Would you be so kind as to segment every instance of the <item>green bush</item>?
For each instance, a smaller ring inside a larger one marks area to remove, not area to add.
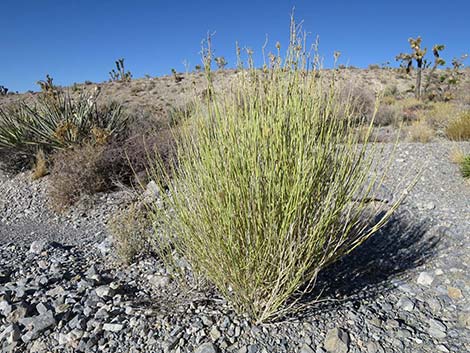
[[[6,110],[0,108],[0,149],[11,150],[33,156],[39,148],[46,152],[78,145],[85,142],[103,144],[111,137],[123,133],[127,123],[128,119],[123,113],[121,107],[115,104],[98,108],[97,101],[99,91],[95,90],[92,94],[82,94],[76,100],[60,90],[52,94],[42,93],[33,105],[23,102]]]
[[[464,178],[470,178],[470,155],[469,155],[465,157],[461,163],[461,172]]]
[[[359,246],[386,221],[397,205],[393,205],[376,223],[370,221],[368,201],[374,198],[373,183],[382,180],[370,176],[377,172],[372,162],[379,154],[375,144],[368,146],[359,144],[350,102],[342,97],[337,86],[319,73],[306,71],[301,38],[292,41],[283,65],[274,64],[268,73],[250,68],[241,71],[233,88],[234,95],[218,94],[209,83],[210,98],[196,106],[178,143],[177,161],[171,178],[164,178],[168,192],[161,192],[163,204],[155,203],[152,212],[155,224],[159,225],[157,249],[177,278],[184,279],[180,263],[189,263],[193,273],[209,280],[227,300],[231,302],[238,312],[247,314],[256,322],[262,322],[276,317],[290,308],[301,288],[312,288],[319,271]],[[157,161],[153,174],[157,182],[163,173]]]

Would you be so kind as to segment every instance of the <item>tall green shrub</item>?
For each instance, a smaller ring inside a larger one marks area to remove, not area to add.
[[[293,23],[291,31],[291,42],[285,59],[276,58],[268,71],[257,70],[252,67],[241,71],[229,94],[215,91],[209,80],[209,94],[205,102],[196,104],[192,117],[186,121],[186,129],[179,140],[177,159],[172,179],[165,175],[157,162],[152,174],[156,181],[163,180],[161,184],[163,202],[155,203],[152,212],[157,229],[157,248],[175,275],[181,275],[181,259],[190,264],[192,272],[210,281],[239,312],[248,314],[256,323],[269,320],[289,309],[300,289],[313,287],[319,271],[359,246],[385,222],[398,204],[393,205],[376,221],[372,223],[369,203],[382,179],[374,173],[373,160],[380,155],[374,145],[360,145],[355,127],[357,122],[350,105],[351,98],[341,96],[335,82],[324,77],[315,67],[318,58],[310,58],[302,45],[304,40]],[[210,67],[210,50],[204,61],[207,71]],[[313,71],[306,70],[312,63]]]

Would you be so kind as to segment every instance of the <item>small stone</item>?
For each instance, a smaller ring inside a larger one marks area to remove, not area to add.
[[[47,306],[42,303],[40,303],[36,305],[36,309],[39,314],[45,314],[49,309]]]
[[[7,321],[11,323],[16,323],[18,322],[25,317],[28,311],[28,310],[25,305],[20,305],[22,306],[19,306],[14,310],[7,316]]]
[[[449,349],[444,345],[442,344],[440,344],[436,346],[436,349],[441,352],[448,353],[450,353]]]
[[[461,326],[466,328],[470,329],[470,312],[461,312],[458,316],[458,321]]]
[[[258,345],[249,345],[247,349],[247,352],[250,353],[257,353],[258,351]]]
[[[96,245],[96,247],[100,252],[103,256],[104,256],[111,252],[112,246],[112,240],[109,238],[107,238],[100,243]]]
[[[347,332],[341,328],[335,328],[328,331],[325,340],[324,345],[325,349],[329,352],[340,353],[347,353],[349,349],[350,338]]]
[[[424,286],[430,286],[432,283],[434,279],[434,277],[428,272],[421,272],[417,280],[417,283]]]
[[[422,205],[422,209],[425,210],[433,210],[435,208],[435,204],[432,202],[427,202],[423,204]]]
[[[16,324],[12,324],[8,326],[4,329],[4,330],[0,332],[0,342],[1,342],[6,339],[7,344],[11,344],[18,341],[21,335],[21,333],[17,325]]]
[[[211,343],[205,343],[201,345],[194,350],[194,353],[217,353],[217,350],[215,346]]]
[[[167,286],[170,282],[170,280],[168,276],[156,275],[152,275],[148,277],[149,284],[150,283],[154,289],[160,289]]]
[[[35,241],[31,243],[29,251],[30,253],[38,255],[43,252],[46,246],[46,241]]]
[[[369,342],[369,344],[368,342],[366,346],[367,352],[368,353],[376,353],[378,350],[377,344],[374,342]]]
[[[462,293],[460,289],[455,287],[449,287],[447,288],[448,292],[448,296],[453,299],[456,300],[462,299],[463,297]]]
[[[315,353],[312,348],[308,345],[307,344],[303,344],[300,348],[299,353]]]
[[[50,310],[42,314],[32,317],[20,319],[18,322],[25,326],[28,331],[25,335],[22,336],[23,341],[27,342],[28,341],[37,338],[42,332],[51,327],[56,325],[56,322],[52,312]]]
[[[430,319],[429,322],[429,327],[428,332],[432,337],[437,338],[444,338],[447,336],[446,332],[447,328],[441,321],[434,319]]]
[[[0,300],[0,314],[6,317],[12,312],[12,307],[6,300],[2,300],[1,302]]]
[[[415,306],[414,302],[407,297],[403,297],[397,302],[397,306],[402,309],[409,312],[413,311],[413,310]]]
[[[96,295],[101,298],[105,299],[113,296],[115,292],[110,286],[106,285],[104,285],[97,287],[95,290]]]
[[[121,324],[113,324],[107,323],[103,325],[103,330],[113,332],[118,332],[122,330],[124,326]]]
[[[63,296],[65,295],[65,291],[63,287],[61,286],[57,286],[47,291],[46,294],[47,296],[56,297]]]
[[[214,342],[215,341],[216,341],[221,337],[221,333],[216,326],[213,326],[211,330],[210,331],[210,336]]]

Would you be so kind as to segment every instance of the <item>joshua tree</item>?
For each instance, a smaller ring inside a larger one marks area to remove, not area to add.
[[[117,70],[113,69],[109,73],[111,80],[111,81],[115,81],[126,82],[131,80],[132,75],[130,71],[125,72],[124,62],[124,58],[122,58],[115,61],[116,69]]]
[[[0,85],[0,95],[7,95],[8,92],[8,88],[2,85]]]
[[[422,73],[423,69],[428,67],[432,64],[425,59],[424,58],[427,52],[427,48],[422,48],[421,45],[422,40],[419,35],[416,39],[410,38],[408,40],[412,49],[412,53],[400,53],[396,58],[397,61],[401,61],[403,65],[406,69],[406,72],[409,73],[413,66],[413,61],[415,61],[417,66],[417,72],[415,90],[415,95],[417,99],[421,99],[421,91]],[[434,64],[428,77],[428,82],[430,82],[430,78],[434,73],[438,66],[442,66],[445,65],[445,61],[441,59],[439,55],[440,51],[444,50],[445,46],[441,44],[433,46]]]
[[[227,63],[224,57],[222,56],[218,57],[217,57],[214,59],[219,69],[224,69],[227,64]]]
[[[179,75],[175,69],[173,67],[171,70],[173,76],[176,83],[178,83],[183,80],[183,77]]]

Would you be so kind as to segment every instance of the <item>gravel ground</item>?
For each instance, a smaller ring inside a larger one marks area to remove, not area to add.
[[[470,347],[470,184],[463,180],[456,166],[449,161],[450,143],[402,144],[398,146],[387,184],[391,189],[400,182],[411,180],[422,170],[416,185],[389,224],[356,251],[321,274],[317,288],[323,291],[324,302],[314,304],[310,301],[317,293],[305,298],[306,307],[296,315],[275,323],[256,326],[234,313],[228,304],[214,293],[204,296],[179,287],[166,276],[164,271],[155,259],[146,257],[128,267],[117,262],[104,225],[108,216],[130,197],[124,192],[102,195],[81,204],[65,215],[58,216],[49,210],[45,189],[48,177],[33,183],[25,173],[11,178],[0,174],[0,352],[195,352],[202,353],[225,352],[249,353],[266,352],[469,352]],[[461,143],[461,147],[470,153],[470,144]]]

